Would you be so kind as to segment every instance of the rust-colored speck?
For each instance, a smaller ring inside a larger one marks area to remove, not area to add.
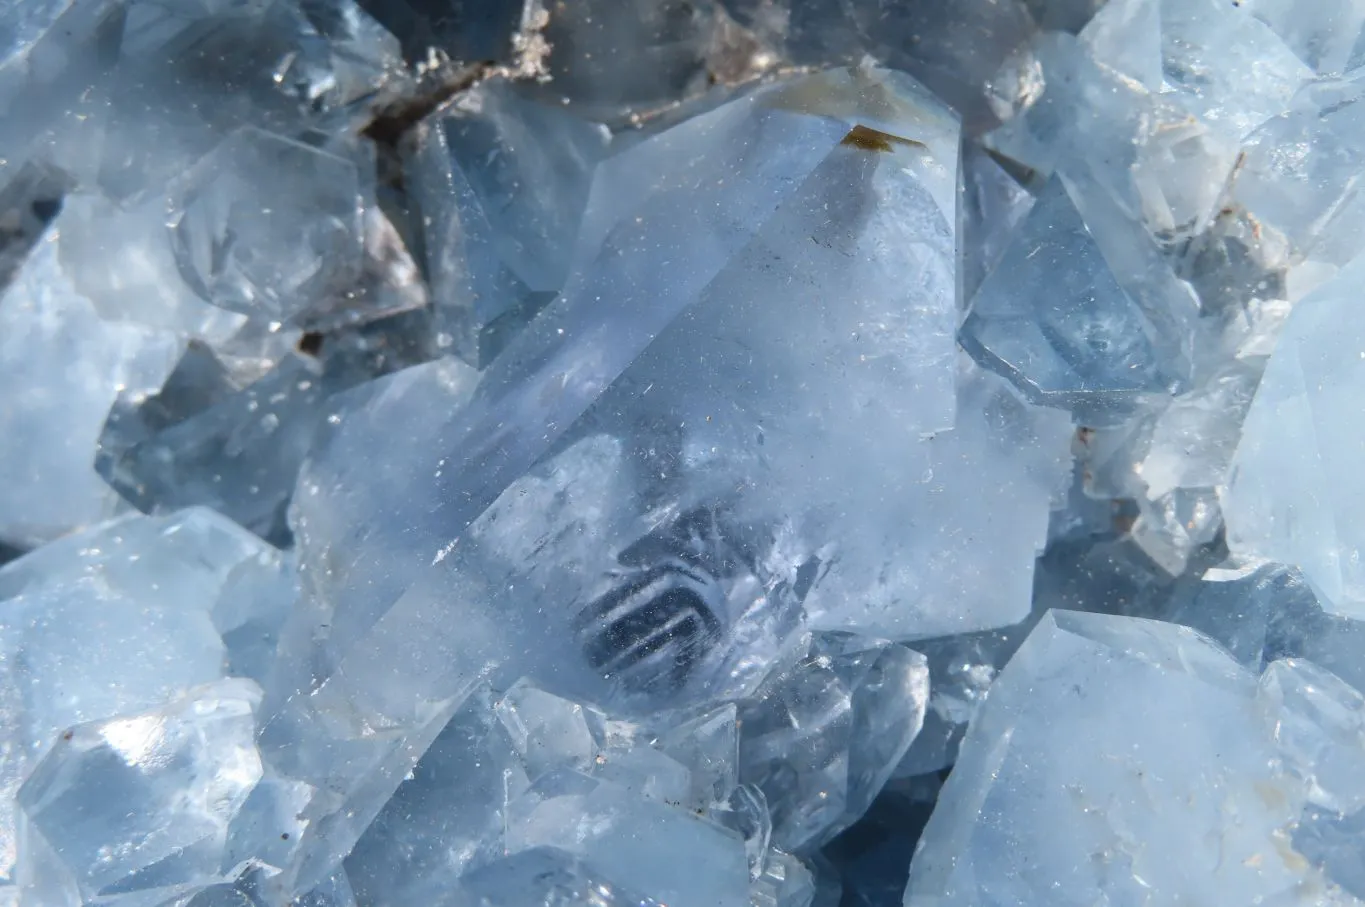
[[[894,146],[926,148],[923,143],[861,125],[855,125],[845,136],[841,141],[841,145],[858,148],[862,150],[875,152],[890,153],[894,151]]]

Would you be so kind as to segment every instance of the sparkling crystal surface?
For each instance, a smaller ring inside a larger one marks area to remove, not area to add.
[[[1234,897],[1241,899],[1279,892],[1291,903],[1352,903],[1332,885],[1330,862],[1299,852],[1282,831],[1322,797],[1303,779],[1303,764],[1321,771],[1333,754],[1317,748],[1297,767],[1279,760],[1293,730],[1265,715],[1256,679],[1209,641],[1176,625],[1055,611],[1043,620],[1006,669],[972,728],[915,858],[906,903],[979,903],[984,899],[1032,900],[1044,897],[1077,904],[1158,894],[1164,898]],[[1330,724],[1291,705],[1315,744],[1331,732]],[[1261,686],[1273,686],[1296,666],[1283,662],[1270,666]],[[1047,821],[1052,832],[1036,835],[1035,820]],[[1224,822],[1226,809],[1236,809],[1237,823]],[[1028,716],[1046,713],[1046,722]]]
[[[0,435],[8,441],[0,447],[0,470],[6,478],[0,491],[0,539],[28,547],[113,515],[117,501],[93,472],[93,448],[106,412],[121,389],[155,386],[167,372],[177,353],[177,338],[151,330],[102,322],[87,299],[76,291],[59,270],[55,245],[49,240],[41,241],[0,297],[0,371],[7,386],[15,388],[0,411]]]
[[[253,709],[260,692],[251,682],[230,680],[198,688],[161,709],[77,726],[64,733],[19,791],[18,800],[24,815],[22,853],[25,897],[56,905],[85,903],[96,898],[112,903],[146,903],[150,897],[173,897],[220,879],[226,869],[221,864],[229,824],[261,774],[261,762],[253,744]],[[142,808],[129,811],[128,803],[137,802]]]
[[[883,907],[888,904],[1364,904],[1365,625],[1360,577],[1357,284],[1362,283],[1362,4],[1356,0],[575,0],[32,0],[0,4],[0,906],[5,907]]]

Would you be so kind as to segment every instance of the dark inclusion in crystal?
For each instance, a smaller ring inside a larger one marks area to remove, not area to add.
[[[608,678],[619,680],[626,688],[639,692],[660,692],[680,686],[707,651],[719,640],[723,629],[719,615],[726,599],[716,580],[706,572],[677,558],[666,558],[649,567],[624,574],[618,584],[592,602],[575,620],[575,634],[590,664]]]

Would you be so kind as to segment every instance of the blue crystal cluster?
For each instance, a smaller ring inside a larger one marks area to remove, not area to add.
[[[1365,279],[1365,0],[579,0],[20,0],[0,5],[0,817],[0,907],[942,907],[1176,904],[1365,905],[1365,480],[1356,460],[1365,448],[1365,331],[1350,310]]]

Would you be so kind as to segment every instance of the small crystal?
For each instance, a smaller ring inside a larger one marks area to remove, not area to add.
[[[194,167],[172,191],[170,227],[177,264],[186,283],[207,300],[225,309],[280,321],[303,318],[330,295],[341,293],[358,280],[363,238],[361,190],[355,164],[332,154],[254,129],[237,131]]]
[[[65,733],[24,784],[17,798],[26,820],[20,847],[24,896],[45,904],[74,906],[96,899],[109,903],[147,903],[150,896],[174,897],[220,881],[228,825],[261,775],[261,763],[252,741],[259,690],[248,681],[229,680],[199,688],[160,710],[76,726]]]
[[[1141,396],[1177,390],[1188,378],[1192,320],[1196,305],[1192,292],[1175,278],[1137,227],[1093,191],[1078,199],[1073,188],[1054,178],[1022,222],[1010,247],[978,291],[962,329],[963,344],[981,363],[1008,377],[1020,390],[1038,402],[1074,409],[1083,417],[1107,421],[1131,409]]]
[[[901,646],[832,637],[817,640],[809,655],[789,673],[777,675],[741,713],[740,778],[763,789],[774,820],[774,845],[785,851],[805,852],[827,840],[861,816],[893,771],[922,725],[928,690],[928,672],[922,656]]]

